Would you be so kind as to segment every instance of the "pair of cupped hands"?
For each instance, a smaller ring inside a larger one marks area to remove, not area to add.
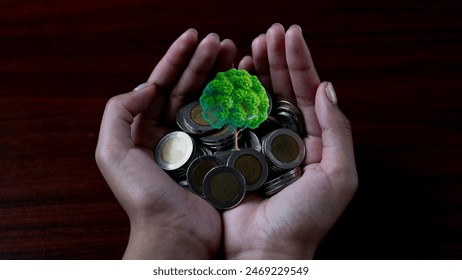
[[[233,67],[236,54],[236,45],[229,39],[221,40],[217,34],[210,33],[200,41],[196,30],[190,29],[178,37],[155,67],[146,83],[140,85],[131,92],[115,96],[108,101],[104,112],[95,156],[98,167],[115,196],[128,215],[130,222],[130,235],[124,258],[129,259],[212,259],[218,257],[228,259],[312,259],[316,249],[322,239],[337,220],[351,199],[357,187],[357,179],[350,123],[338,107],[336,94],[331,83],[320,81],[300,27],[295,24],[286,30],[279,24],[274,24],[267,31],[254,39],[251,46],[252,54],[241,59],[237,68],[244,69],[257,76],[267,90],[274,94],[273,98],[287,100],[297,105],[303,115],[307,133],[304,142],[306,149],[306,158],[302,164],[304,176],[269,199],[249,192],[237,207],[222,212],[218,211],[205,200],[181,187],[155,163],[153,153],[158,142],[163,136],[174,128],[176,112],[185,103],[198,98],[197,94],[220,71],[225,71]]]

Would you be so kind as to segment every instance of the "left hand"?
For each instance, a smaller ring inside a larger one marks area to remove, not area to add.
[[[202,259],[215,257],[221,242],[222,227],[220,214],[204,200],[181,187],[155,163],[153,152],[158,142],[169,130],[173,130],[176,111],[202,87],[213,72],[223,71],[231,67],[236,51],[234,44],[229,40],[220,41],[216,34],[210,34],[199,43],[197,31],[189,29],[175,41],[153,71],[147,82],[135,91],[110,98],[104,113],[95,157],[99,168],[114,194],[128,215],[131,227],[129,243],[123,258],[186,259]]]

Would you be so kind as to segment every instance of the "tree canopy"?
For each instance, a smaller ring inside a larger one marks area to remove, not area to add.
[[[245,70],[238,70],[233,68],[227,71],[218,73],[215,79],[210,82],[204,90],[200,98],[200,103],[203,109],[202,116],[215,128],[221,128],[225,126],[230,126],[236,130],[238,128],[257,128],[268,116],[269,100],[265,89],[256,76],[250,74]]]

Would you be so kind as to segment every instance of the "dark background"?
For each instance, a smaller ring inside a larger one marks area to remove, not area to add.
[[[352,122],[360,184],[357,193],[349,207],[318,249],[316,259],[462,259],[462,155],[460,145],[462,137],[462,1],[298,1],[294,0],[252,1],[170,1],[116,0],[68,1],[0,0],[0,259],[119,259],[123,255],[129,232],[129,221],[100,174],[94,161],[94,152],[104,105],[111,96],[129,91],[146,80],[152,69],[173,41],[187,28],[196,27],[202,39],[209,31],[234,40],[238,47],[238,59],[250,52],[251,40],[279,21],[287,28],[296,23],[302,27],[321,79],[332,81],[337,91],[340,107]]]

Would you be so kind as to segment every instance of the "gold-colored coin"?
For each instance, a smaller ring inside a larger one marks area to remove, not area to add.
[[[190,116],[193,121],[197,124],[203,126],[210,126],[210,123],[202,117],[202,112],[203,110],[201,105],[199,104],[201,103],[194,103],[194,105],[191,110],[190,112]]]
[[[203,185],[204,179],[207,173],[214,168],[221,165],[224,165],[223,161],[218,158],[214,156],[208,155],[204,155],[206,156],[201,156],[193,160],[188,168],[187,173],[187,179],[189,187],[192,192],[202,197],[204,197],[203,189]]]
[[[274,138],[271,144],[271,151],[277,160],[285,163],[289,163],[297,159],[299,152],[299,147],[296,141],[292,136],[286,134],[282,134],[275,137]]]
[[[262,151],[265,155],[273,170],[287,170],[292,169],[300,165],[304,159],[306,151],[303,141],[297,133],[290,129],[285,128],[281,128],[273,131],[262,139]]]
[[[216,208],[221,209],[229,209],[234,207],[240,203],[244,196],[246,191],[245,184],[245,180],[242,174],[236,169],[226,166],[220,166],[214,168],[208,172],[204,179],[203,188],[206,200]]]
[[[246,183],[246,191],[253,191],[257,189],[263,185],[267,178],[268,174],[268,165],[266,160],[264,156],[259,152],[253,149],[247,148],[236,151],[229,157],[227,165],[235,168],[244,176]]]

